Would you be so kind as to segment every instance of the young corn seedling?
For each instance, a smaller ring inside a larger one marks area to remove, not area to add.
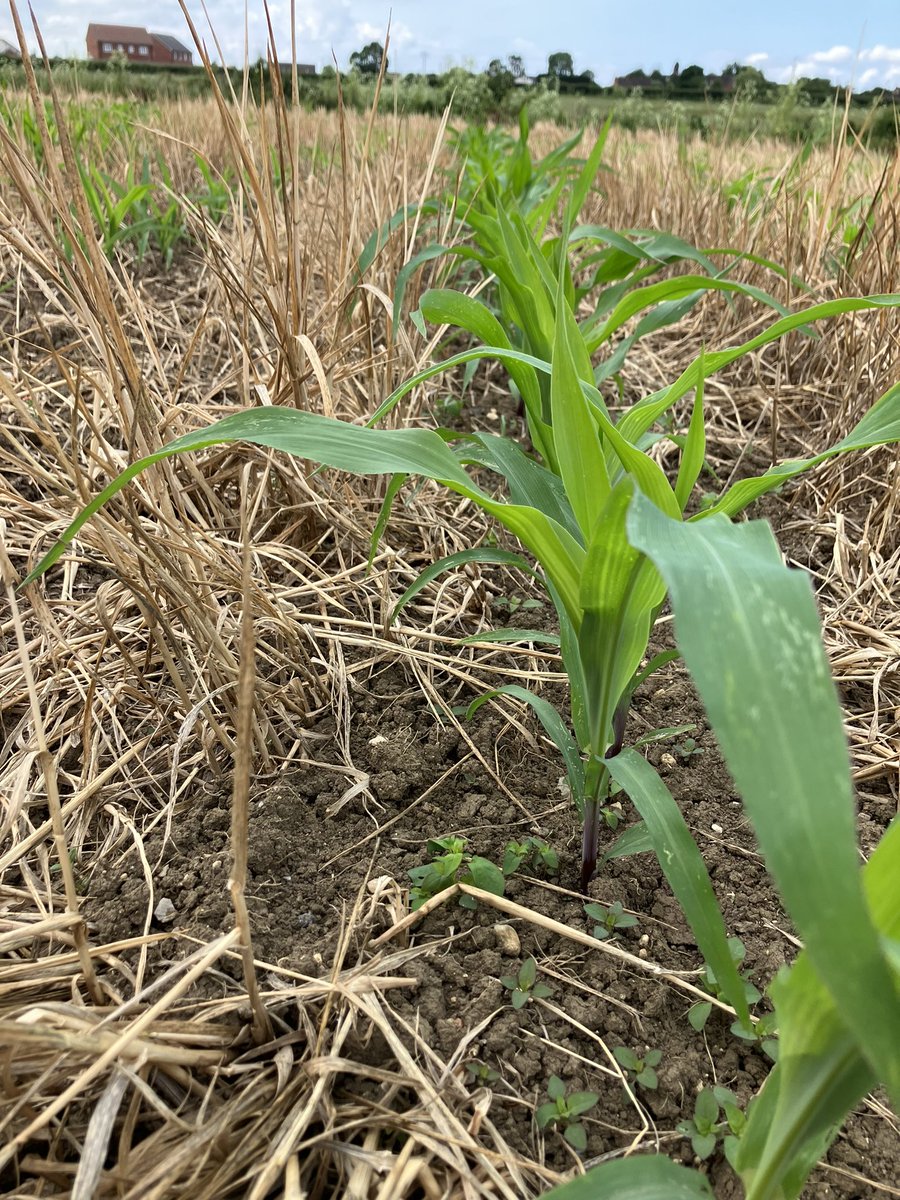
[[[630,1083],[636,1084],[649,1090],[656,1090],[658,1086],[658,1077],[655,1069],[659,1064],[662,1058],[662,1051],[655,1049],[648,1049],[640,1057],[628,1047],[622,1046],[613,1049],[613,1054],[616,1060],[623,1069]]]
[[[501,982],[504,987],[511,992],[511,1002],[514,1009],[518,1010],[534,999],[545,999],[553,994],[553,990],[548,985],[537,981],[537,965],[534,957],[530,957],[523,962],[516,976],[501,976]]]
[[[548,1082],[547,1089],[548,1101],[540,1105],[535,1112],[535,1119],[538,1127],[543,1130],[553,1126],[561,1130],[566,1141],[577,1151],[582,1154],[587,1151],[587,1135],[584,1125],[577,1119],[596,1106],[599,1098],[597,1094],[590,1092],[575,1092],[567,1095],[564,1082],[554,1074]]]

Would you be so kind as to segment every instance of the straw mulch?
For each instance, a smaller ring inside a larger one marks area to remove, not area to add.
[[[66,138],[39,171],[14,135],[0,130],[0,258],[9,287],[0,291],[0,541],[4,594],[0,631],[0,802],[1,1187],[8,1196],[163,1197],[503,1197],[533,1196],[559,1177],[540,1158],[512,1151],[491,1119],[491,1091],[470,1085],[459,1056],[446,1062],[391,1007],[398,990],[415,986],[408,965],[420,952],[400,881],[374,878],[347,902],[345,936],[316,978],[255,958],[244,896],[248,783],[316,755],[303,731],[323,712],[334,713],[339,746],[352,720],[353,682],[398,659],[411,680],[434,698],[463,682],[482,690],[498,680],[490,653],[450,642],[484,623],[479,597],[497,581],[473,571],[435,582],[394,631],[387,628],[392,603],[425,563],[484,538],[483,517],[426,485],[398,512],[369,575],[364,565],[385,482],[359,482],[252,448],[225,448],[147,472],[87,526],[58,569],[22,594],[12,588],[86,500],[136,455],[245,403],[298,404],[359,421],[435,348],[389,320],[394,279],[417,239],[414,223],[398,231],[359,288],[352,264],[371,228],[433,188],[441,130],[426,120],[291,118],[280,108],[247,111],[208,101],[166,115],[178,142],[139,130],[135,142],[166,153],[176,178],[190,175],[193,146],[220,168],[240,162],[249,184],[221,229],[194,213],[195,241],[170,274],[103,260],[92,243],[66,264],[54,232],[83,219]],[[788,171],[784,147],[695,147],[685,156],[664,135],[612,140],[613,173],[588,217],[612,226],[661,226],[703,246],[738,245],[777,260],[823,295],[896,287],[892,238],[899,214],[900,164],[876,161],[860,149],[816,154],[771,194],[763,217],[728,207],[714,183],[756,163]],[[845,696],[857,784],[897,796],[900,705],[898,456],[881,450],[829,468],[795,490],[778,518],[792,558],[814,569],[834,671]],[[748,439],[754,465],[821,446],[840,434],[898,373],[897,318],[884,314],[846,318],[816,341],[797,337],[708,387],[720,471],[737,471]],[[143,936],[101,945],[79,914],[82,890],[129,846],[128,870],[154,876],[143,846],[151,830],[173,825],[196,784],[232,779],[232,931],[206,944],[146,919]],[[634,391],[658,388],[700,347],[748,335],[757,317],[743,304],[708,303],[680,330],[647,342],[628,381]],[[263,167],[270,144],[318,149],[333,164],[279,195]],[[863,192],[873,196],[873,233],[834,268],[841,207]],[[521,653],[521,680],[559,680],[553,656]],[[399,419],[427,419],[434,394],[423,388]],[[360,781],[348,751],[342,760],[349,796]],[[365,1051],[375,1040],[386,1048],[377,1067]],[[664,972],[667,965],[633,959],[635,970]],[[487,406],[501,376],[484,373]],[[541,923],[542,914],[519,909],[513,917]],[[530,739],[525,716],[503,703]],[[634,1146],[651,1141],[638,1119]]]

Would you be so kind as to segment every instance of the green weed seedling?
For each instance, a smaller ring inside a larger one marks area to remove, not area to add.
[[[465,1064],[467,1073],[471,1081],[478,1086],[487,1087],[500,1080],[501,1077],[499,1072],[483,1063],[477,1060]]]
[[[544,606],[541,600],[534,598],[524,598],[510,595],[512,596],[501,596],[496,598],[492,601],[493,607],[506,608],[511,616],[519,610],[525,611],[542,609]]]
[[[763,1014],[750,1028],[743,1026],[740,1021],[732,1022],[731,1031],[733,1035],[745,1041],[756,1044],[772,1061],[776,1061],[778,1053],[777,1024],[777,1015],[773,1012]]]
[[[693,1028],[699,1032],[704,1029],[712,1010],[712,1005],[708,1000],[694,1003],[688,1011],[688,1018]],[[722,998],[722,990],[714,970],[707,964],[701,977],[701,986],[709,993],[717,998]],[[729,937],[728,948],[735,968],[738,972],[746,954],[746,950],[742,941],[736,937]],[[740,978],[743,984],[746,1002],[749,1008],[758,1003],[761,997],[757,988],[741,974]],[[732,1031],[743,1037],[756,1041],[756,1035],[751,1025],[738,1021],[732,1024]]]
[[[501,869],[504,876],[508,877],[518,871],[523,866],[534,873],[556,874],[559,869],[559,855],[547,842],[542,839],[529,836],[521,842],[510,841],[505,848]]]
[[[584,1153],[587,1148],[587,1136],[584,1126],[577,1118],[597,1105],[598,1095],[591,1092],[577,1092],[567,1095],[564,1082],[554,1074],[548,1082],[547,1089],[548,1101],[536,1108],[535,1119],[539,1128],[543,1130],[551,1126],[560,1128],[566,1141],[579,1153]]]
[[[713,1088],[703,1088],[697,1096],[693,1118],[678,1123],[677,1130],[690,1139],[694,1155],[703,1162],[714,1153],[719,1140],[723,1141],[726,1155],[730,1161],[736,1155],[739,1137],[743,1134],[746,1123],[746,1117],[738,1105],[735,1095],[727,1088],[717,1086]]]
[[[410,907],[414,911],[431,898],[450,887],[457,881],[497,895],[503,895],[505,881],[503,874],[491,860],[466,852],[466,840],[452,835],[427,841],[427,853],[433,857],[431,862],[411,869],[408,874],[412,882],[410,890]],[[460,906],[470,909],[476,908],[476,902],[471,896],[461,896]]]
[[[682,760],[687,761],[693,757],[701,755],[705,752],[692,737],[687,737],[675,744],[674,751]]]
[[[596,922],[593,931],[593,936],[600,940],[616,940],[623,930],[634,927],[637,923],[636,917],[624,911],[624,906],[619,900],[608,906],[598,903],[591,903],[584,906],[585,914]]]
[[[638,1085],[649,1090],[656,1090],[658,1086],[658,1077],[655,1069],[659,1064],[662,1058],[662,1051],[655,1049],[647,1049],[640,1058],[629,1048],[625,1046],[620,1046],[613,1049],[613,1054],[616,1060],[622,1068],[630,1082]]]
[[[522,962],[517,976],[501,976],[501,984],[511,992],[511,1002],[514,1009],[520,1010],[529,1002],[534,999],[545,999],[553,994],[552,988],[541,982],[537,982],[537,964],[532,956]]]

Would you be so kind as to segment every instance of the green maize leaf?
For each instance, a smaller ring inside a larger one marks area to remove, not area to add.
[[[743,356],[813,322],[852,312],[900,306],[900,295],[879,295],[863,298],[845,298],[814,305],[803,311],[781,318],[758,335],[738,346],[721,351],[705,351],[702,357],[702,369],[700,358],[695,359],[673,384],[643,399],[633,406],[622,416],[617,426],[621,434],[634,444],[649,428],[685,394],[697,385],[701,375],[706,378]]]
[[[652,674],[659,669],[671,662],[680,659],[680,652],[676,649],[670,649],[654,655],[642,669],[636,673],[631,690],[633,691]]]
[[[575,327],[574,338],[580,341],[574,319],[563,298],[561,283],[557,299],[557,320],[551,372],[551,416],[557,460],[565,491],[585,540],[589,538],[609,495],[609,481],[603,450],[595,421],[581,388],[571,349],[573,337],[568,325]]]
[[[416,203],[408,205],[398,210],[382,225],[371,234],[357,260],[356,269],[360,280],[372,264],[380,251],[388,242],[395,231],[410,220],[414,220],[419,215],[433,215],[439,212],[439,205],[437,201],[429,200],[420,204]]]
[[[752,1200],[761,1200],[769,1196],[796,1198],[811,1168],[830,1141],[847,1112],[878,1082],[879,1075],[860,1053],[856,1031],[841,1022],[831,998],[804,951],[790,969],[783,971],[770,988],[779,1024],[779,1062],[751,1111],[736,1163]],[[893,821],[863,871],[863,884],[874,923],[885,940],[900,936],[900,820]],[[893,964],[894,977],[900,982],[900,973]]]
[[[772,1127],[771,1117],[777,1103],[781,1076],[777,1064],[764,1083],[761,1092],[749,1103],[746,1123],[731,1161],[745,1185],[753,1181],[753,1170],[747,1168],[746,1161],[758,1161],[760,1149],[765,1145]],[[839,1130],[835,1125],[817,1137],[812,1137],[789,1148],[790,1157],[779,1173],[777,1183],[774,1178],[766,1200],[797,1200],[811,1171],[824,1155]]]
[[[582,322],[582,331],[586,334],[596,328],[602,316],[612,311],[625,294],[631,291],[643,280],[658,274],[666,265],[652,261],[643,267],[636,267],[634,258],[615,248],[607,248],[599,254],[590,256],[579,265],[583,269],[595,261],[600,264],[589,279],[579,289],[579,299],[585,299],[601,288],[595,300],[593,313]]]
[[[610,621],[600,612],[589,610],[584,613],[578,636],[579,652],[584,664],[590,749],[596,755],[603,755],[614,741],[612,723],[621,698],[635,669],[646,649],[650,631],[650,611],[646,608],[632,607],[626,600]]]
[[[433,324],[457,326],[471,333],[484,343],[508,349],[511,344],[500,322],[481,301],[450,289],[428,289],[420,298],[419,307],[426,320]]]
[[[567,170],[570,165],[570,154],[580,143],[584,135],[584,129],[579,129],[571,137],[549,152],[537,165],[537,170],[541,176],[548,176],[560,170]],[[565,175],[562,180],[565,184]]]
[[[649,637],[651,610],[664,598],[664,585],[652,564],[630,545],[627,537],[625,523],[633,488],[630,480],[623,480],[613,491],[597,523],[587,553],[581,578],[580,603],[585,613],[579,635],[579,649],[583,661],[587,691],[591,748],[601,756],[609,745],[608,731],[620,698],[632,680],[646,650]]]
[[[461,461],[485,466],[501,475],[508,483],[511,503],[534,507],[561,525],[578,541],[584,540],[559,476],[539,464],[510,439],[487,433],[474,433],[458,447],[456,452]]]
[[[612,123],[612,114],[610,114],[600,131],[593,148],[572,187],[565,222],[566,227],[571,227],[580,212],[595,181],[601,166],[605,145]]]
[[[497,214],[503,242],[502,263],[493,264],[506,276],[504,281],[515,296],[518,318],[515,322],[522,330],[532,348],[542,352],[552,346],[555,322],[551,296],[555,296],[555,280],[553,291],[549,293],[541,269],[546,266],[541,255],[531,255],[502,207]]]
[[[509,185],[515,193],[523,193],[533,175],[533,166],[531,156],[527,145],[529,130],[529,125],[526,106],[522,106],[519,113],[519,137],[514,150],[508,159],[509,173]]]
[[[654,851],[654,843],[645,822],[639,821],[623,832],[603,854],[603,862],[616,859]]]
[[[704,293],[700,290],[696,290],[679,299],[659,303],[638,322],[634,336],[637,340],[649,333],[657,331],[682,319],[702,298]]]
[[[496,359],[504,363],[522,363],[549,378],[551,371],[549,357],[543,358],[517,350],[491,346],[483,346],[463,351],[424,369],[408,379],[384,400],[367,422],[367,426],[375,426],[393,410],[401,399],[421,383],[456,366],[480,359]],[[606,411],[606,406],[596,389],[584,381],[581,388],[594,406]]]
[[[637,340],[636,333],[621,340],[612,355],[600,362],[594,369],[594,384],[598,385],[608,379],[617,376],[621,371],[627,357]]]
[[[661,867],[687,919],[705,961],[713,970],[723,995],[735,1010],[742,1025],[750,1026],[750,1018],[744,986],[731,955],[724,923],[702,856],[673,797],[650,763],[634,750],[627,749],[607,761],[606,765],[613,780],[626,791],[645,824]],[[633,502],[636,508],[640,498],[636,497]]]
[[[797,275],[791,275],[788,270],[775,261],[751,252],[739,250],[733,247],[709,248],[707,255],[723,256],[727,255],[732,256],[734,261],[726,267],[724,271],[730,270],[738,261],[745,261],[770,271],[785,280],[789,280],[794,290],[812,294],[814,289],[810,284]]]
[[[610,619],[622,608],[631,590],[636,572],[642,556],[629,542],[626,532],[626,516],[635,486],[625,478],[612,490],[595,525],[587,553],[581,578],[580,603],[582,608],[599,613]]]
[[[701,373],[698,383],[687,436],[682,455],[675,490],[675,496],[679,509],[683,513],[703,466],[706,448],[705,425],[703,405],[704,393],[701,355]]]
[[[677,1164],[662,1156],[636,1154],[631,1157],[602,1164],[545,1193],[543,1200],[711,1200],[713,1193],[705,1176],[693,1170]]]
[[[858,865],[849,760],[840,711],[820,637],[818,615],[808,578],[785,567],[770,528],[760,521],[734,525],[721,517],[691,524],[668,520],[638,493],[627,518],[630,540],[656,563],[667,583],[676,619],[677,640],[752,821],[764,857],[807,950],[812,965],[833,998],[839,1016],[856,1034],[863,1054],[900,1099],[900,1046],[897,991],[863,889]]]
[[[577,804],[584,791],[584,765],[580,751],[571,733],[555,707],[543,698],[518,685],[511,684],[490,691],[480,696],[470,704],[466,715],[469,719],[484,703],[498,695],[510,695],[528,704],[532,709],[546,732],[563,757],[573,798]]]
[[[135,184],[113,207],[110,214],[114,225],[118,227],[128,214],[131,208],[143,201],[152,189],[152,184]]]
[[[393,503],[400,491],[407,481],[408,477],[405,473],[397,473],[390,478],[377,520],[370,539],[370,547],[367,565],[367,573],[371,570],[379,546],[390,519]]]
[[[467,330],[484,343],[504,349],[510,349],[511,345],[502,325],[484,304],[473,298],[448,289],[432,289],[425,292],[420,299],[420,310],[426,320],[434,324],[452,325]],[[553,462],[552,434],[541,420],[541,392],[534,369],[512,359],[506,364],[508,372],[519,390],[529,414],[529,422],[536,451],[548,461]]]
[[[785,314],[787,310],[769,294],[758,288],[726,279],[687,275],[677,277],[630,291],[618,304],[601,328],[585,339],[591,355],[617,330],[640,311],[665,301],[684,297],[696,291],[716,290],[747,295]]]
[[[487,563],[513,566],[534,576],[534,570],[530,563],[520,555],[497,548],[483,546],[456,552],[431,564],[417,576],[413,582],[404,592],[393,608],[390,619],[391,625],[395,622],[403,608],[430,583],[441,575],[447,572],[470,563]]]
[[[875,445],[884,444],[900,439],[900,384],[897,384],[881,397],[867,412],[848,435],[838,443],[834,449],[838,452],[868,448]]]
[[[395,279],[392,319],[394,330],[398,327],[401,319],[404,300],[409,281],[417,270],[428,262],[450,253],[466,257],[466,252],[461,248],[452,248],[439,244],[431,244],[420,251],[402,266]]]
[[[728,516],[736,515],[761,496],[779,487],[790,479],[813,468],[837,455],[900,441],[900,384],[896,384],[878,400],[848,435],[834,446],[813,457],[803,460],[789,460],[774,466],[761,476],[739,481],[726,491],[718,502],[695,519],[722,513]]]
[[[604,437],[626,473],[632,477],[638,488],[664,512],[673,517],[680,518],[681,508],[663,469],[651,458],[639,450],[624,438],[606,414],[595,407],[595,415]],[[597,389],[589,388],[592,393]]]
[[[556,299],[559,282],[559,274],[556,269],[559,258],[558,251],[555,256],[545,254],[537,240],[533,237],[522,215],[514,211],[508,214],[504,213],[508,220],[509,227],[516,232],[522,251],[533,266],[543,283],[548,301],[553,298],[549,305],[551,317],[555,327]],[[567,296],[564,283],[563,295]],[[558,245],[560,239],[552,239]]]
[[[584,663],[580,652],[577,628],[568,613],[558,592],[554,586],[552,580],[544,580],[558,615],[560,630],[560,647],[563,666],[568,679],[570,708],[572,723],[579,746],[586,750],[590,743],[590,733],[587,714],[587,686]]]
[[[717,268],[707,254],[674,235],[633,231],[626,233],[595,225],[582,225],[573,230],[569,239],[570,246],[586,241],[602,242],[616,248],[624,255],[636,261],[652,260],[661,265],[685,260],[695,262],[711,276],[717,275]],[[641,236],[640,242],[634,239]]]
[[[24,582],[32,582],[59,558],[87,519],[143,470],[167,457],[223,443],[248,441],[356,474],[415,473],[438,481],[482,507],[515,535],[538,558],[553,583],[575,626],[579,625],[578,586],[584,551],[566,530],[536,509],[494,501],[476,487],[441,437],[429,429],[381,430],[361,427],[313,413],[269,406],[236,413],[201,430],[180,437],[158,451],[129,466],[80,512],[56,545]]]
[[[544,644],[556,647],[560,645],[560,636],[542,631],[514,628],[505,628],[500,630],[486,631],[463,638],[459,640],[458,645],[472,645],[484,643],[516,644],[523,643]]]
[[[563,286],[563,295],[566,306],[570,311],[574,311],[576,307],[576,290],[574,285],[570,263],[565,255],[560,258],[560,252],[563,241],[561,237],[555,237],[545,241],[536,248],[552,272],[555,267],[559,269],[561,279]]]
[[[704,294],[698,290],[679,300],[660,303],[639,321],[634,333],[623,339],[617,346],[613,353],[594,368],[594,382],[598,383],[617,374],[634,345],[644,336],[666,326],[677,323],[697,304]]]

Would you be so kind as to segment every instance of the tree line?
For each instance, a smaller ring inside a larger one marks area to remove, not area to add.
[[[590,68],[576,73],[573,55],[563,50],[549,54],[546,70],[534,76],[527,75],[522,57],[514,54],[490,60],[484,72],[467,72],[473,75],[483,74],[493,96],[500,102],[517,87],[544,87],[562,94],[640,94],[649,98],[680,100],[713,100],[735,98],[762,103],[777,103],[790,87],[807,103],[814,105],[844,100],[848,88],[821,77],[802,77],[787,85],[770,80],[755,66],[732,62],[719,73],[707,72],[701,65],[691,64],[682,69],[677,61],[668,75],[657,69],[647,72],[641,67],[616,78],[611,86],[598,85]],[[364,76],[375,76],[390,66],[381,43],[372,42],[350,55],[349,68]],[[900,101],[900,88],[891,91],[878,87],[853,93],[854,102],[863,105],[880,102],[887,97]],[[411,80],[425,78],[433,87],[443,82],[444,75],[410,73],[405,77]],[[334,74],[334,68],[325,68],[323,75]]]

